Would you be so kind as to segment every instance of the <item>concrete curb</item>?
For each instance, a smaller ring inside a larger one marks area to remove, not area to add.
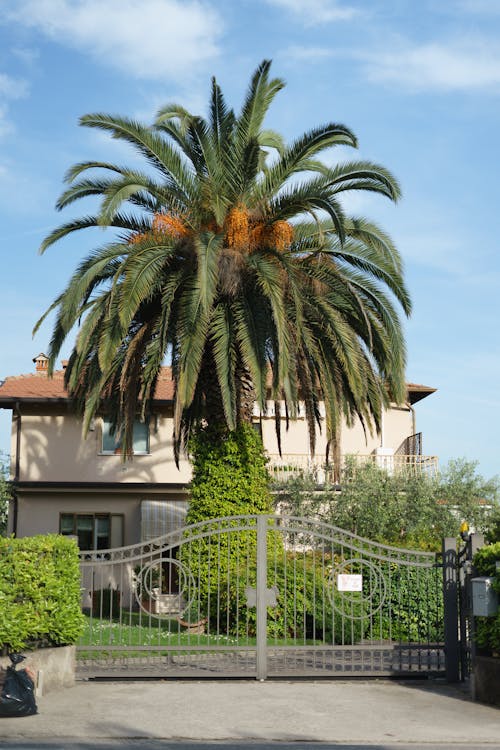
[[[75,671],[76,659],[74,646],[61,646],[63,647],[39,649],[32,652],[23,652],[26,658],[18,668],[28,667],[36,675],[36,696],[40,697],[46,693],[75,685]],[[3,672],[11,663],[9,657],[0,657],[0,684],[3,684]]]

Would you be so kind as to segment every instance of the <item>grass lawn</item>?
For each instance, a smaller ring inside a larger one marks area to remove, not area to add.
[[[114,651],[119,651],[120,656],[133,657],[145,656],[144,651],[152,651],[159,656],[174,653],[187,653],[190,649],[214,646],[214,650],[256,646],[256,637],[244,634],[238,637],[210,632],[204,633],[190,633],[174,619],[159,618],[153,615],[122,610],[119,617],[103,620],[85,616],[85,630],[78,643],[77,658],[84,659],[108,656]],[[316,641],[307,639],[280,638],[268,637],[268,646],[288,646],[321,645]],[[93,646],[91,651],[85,650],[85,646]]]
[[[140,655],[142,651],[135,651],[134,647],[143,647],[143,651],[153,648],[158,655],[170,653],[173,649],[178,652],[197,646],[255,646],[255,637],[238,638],[214,633],[190,633],[174,619],[160,618],[142,613],[122,611],[121,616],[117,618],[101,620],[85,616],[85,630],[78,643],[77,658],[87,658],[101,654],[100,650],[85,651],[84,646],[103,646],[103,653],[109,653],[105,647],[119,648],[123,655],[122,647],[131,647],[130,651],[126,648],[126,656]]]

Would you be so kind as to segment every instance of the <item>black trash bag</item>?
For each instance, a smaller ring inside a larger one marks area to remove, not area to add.
[[[34,683],[26,669],[16,670],[16,666],[26,658],[20,654],[11,654],[10,659],[12,663],[7,669],[7,673],[3,689],[0,698],[0,717],[19,717],[32,715],[37,713],[37,708],[34,693]]]

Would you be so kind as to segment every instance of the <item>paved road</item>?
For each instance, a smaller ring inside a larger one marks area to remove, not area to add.
[[[396,744],[368,744],[306,743],[283,743],[279,742],[267,743],[243,743],[235,744],[232,740],[225,743],[214,743],[210,742],[198,743],[174,742],[159,740],[122,740],[104,743],[97,741],[69,743],[65,741],[44,743],[8,740],[4,742],[0,737],[0,746],[6,750],[118,750],[183,750],[250,750],[304,750],[458,750],[462,748],[470,750],[491,750],[499,745],[486,744],[476,745],[467,743],[463,745],[451,744],[412,744],[408,745]]]
[[[70,742],[64,741],[30,742],[10,740],[2,741],[0,736],[0,746],[6,750],[118,750],[184,750],[239,750],[463,750],[495,750],[499,745],[485,744],[478,745],[469,743],[461,744],[427,744],[362,744],[312,743],[286,743],[278,742],[266,743],[256,742],[237,743],[230,741],[224,743],[204,742],[173,742],[161,740],[119,740],[112,742],[91,741],[87,742]]]
[[[320,747],[350,748],[370,746],[374,748],[433,748],[500,749],[500,709],[471,702],[463,688],[419,681],[404,683],[381,680],[368,681],[264,682],[227,680],[218,682],[206,681],[81,682],[69,689],[51,693],[39,699],[39,714],[33,717],[0,719],[0,747],[27,750],[51,748],[70,750],[129,748],[149,750],[244,747],[261,748],[275,747],[311,750],[320,741]]]

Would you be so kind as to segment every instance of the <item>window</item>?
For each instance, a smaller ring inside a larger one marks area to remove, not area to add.
[[[143,422],[136,420],[133,427],[133,451],[135,455],[144,455],[149,453],[149,419]],[[116,454],[121,452],[121,447],[112,430],[111,423],[108,418],[103,418],[102,427],[102,454]]]
[[[184,500],[176,500],[159,499],[155,500],[141,500],[141,541],[148,541],[180,529],[184,527],[188,506],[188,502]]]
[[[123,546],[123,535],[124,519],[122,514],[85,514],[63,513],[60,516],[60,533],[64,535],[72,535],[77,537],[80,550],[100,550]]]
[[[262,440],[263,439],[262,432],[262,424],[261,420],[257,421],[253,421],[252,423],[252,427],[257,433],[261,439]]]

